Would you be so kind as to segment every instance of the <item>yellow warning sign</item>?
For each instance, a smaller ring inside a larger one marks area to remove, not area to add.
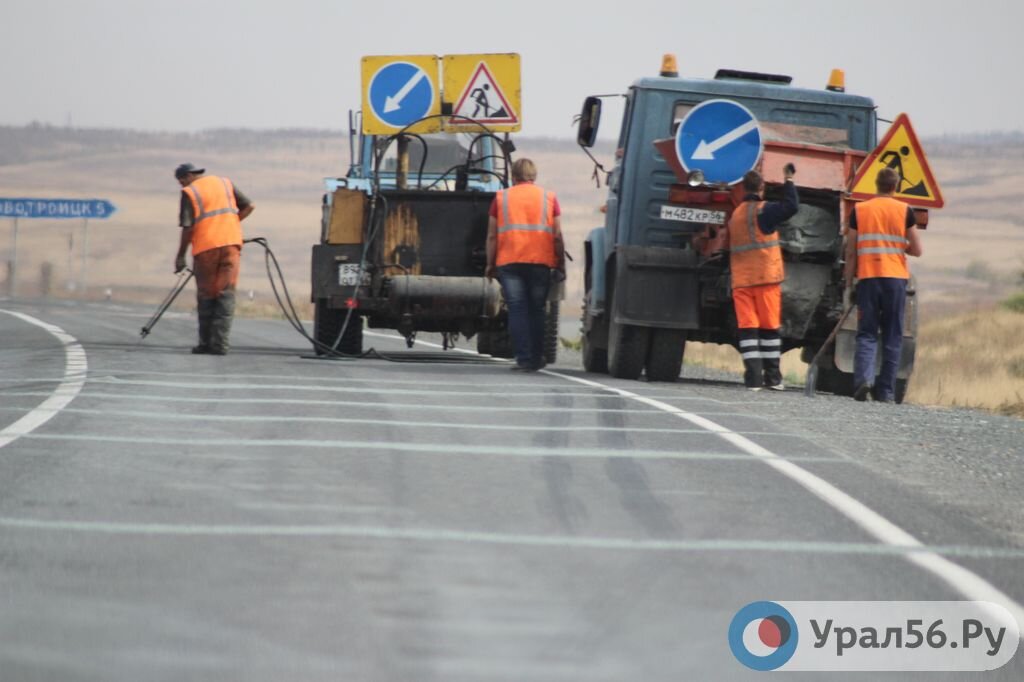
[[[362,128],[364,134],[392,134],[400,132],[419,133],[432,133],[441,131],[440,59],[434,55],[412,55],[408,56],[366,56],[362,58]]]
[[[444,119],[444,129],[448,132],[482,130],[481,125],[495,132],[513,132],[521,130],[521,86],[520,55],[515,53],[499,54],[475,54],[447,55],[443,57],[443,63],[445,104],[451,106],[450,116]]]
[[[881,142],[860,165],[851,185],[851,197],[859,199],[869,199],[877,196],[875,180],[878,171],[887,167],[896,171],[902,179],[894,196],[910,205],[922,207],[941,208],[944,204],[940,189],[932,173],[922,148],[906,114],[902,112],[895,120]]]

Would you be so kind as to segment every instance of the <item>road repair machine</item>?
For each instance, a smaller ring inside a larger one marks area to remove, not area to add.
[[[521,128],[519,54],[480,54],[476,55],[364,57],[362,61],[362,112],[349,115],[350,165],[345,177],[327,178],[320,239],[312,253],[312,301],[315,307],[314,332],[317,353],[361,354],[364,326],[397,330],[411,346],[418,331],[442,333],[445,348],[451,347],[459,335],[477,338],[478,352],[507,358],[513,354],[507,331],[507,314],[498,283],[485,279],[488,212],[496,192],[508,186],[514,146],[508,133]],[[547,361],[552,363],[557,349],[558,287],[548,305]]]
[[[622,98],[625,107],[612,170],[609,174],[605,224],[589,232],[585,245],[583,348],[585,369],[619,377],[671,381],[679,376],[686,340],[735,345],[736,323],[731,297],[728,256],[720,248],[730,213],[744,199],[740,181],[748,170],[757,169],[766,181],[765,199],[780,199],[784,165],[794,162],[801,205],[798,213],[779,228],[786,274],[783,286],[783,350],[801,347],[803,360],[808,363],[822,348],[843,315],[843,228],[856,201],[873,196],[876,170],[889,165],[904,178],[896,196],[914,206],[919,228],[928,225],[928,207],[942,207],[942,198],[906,115],[897,118],[880,145],[877,141],[875,104],[869,98],[845,93],[842,70],[834,70],[825,90],[795,88],[787,76],[720,69],[714,79],[679,78],[674,55],[665,56],[660,76],[637,79]],[[833,348],[821,353],[817,367],[820,387],[840,394],[851,394],[856,316],[846,317]],[[902,401],[914,365],[917,309],[913,280],[907,292],[905,335],[897,385],[897,400]],[[577,140],[585,150],[595,144],[602,108],[602,97],[588,97],[583,105]]]

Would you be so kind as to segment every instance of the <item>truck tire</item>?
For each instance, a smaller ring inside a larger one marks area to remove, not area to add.
[[[853,374],[843,372],[837,368],[833,367],[825,367],[823,366],[818,368],[818,376],[816,386],[816,390],[820,390],[842,396],[852,396],[854,391],[853,380]]]
[[[582,361],[585,371],[593,373],[600,373],[604,374],[608,373],[608,354],[606,348],[596,346],[591,339],[591,333],[585,331],[582,336]]]
[[[510,358],[514,357],[514,350],[508,330],[500,330],[498,331],[484,331],[478,333],[477,346],[478,353],[489,355],[498,358]]]
[[[683,330],[669,329],[652,329],[646,367],[646,374],[649,381],[656,381],[673,382],[677,380],[681,371],[687,333]]]
[[[609,337],[608,362],[609,374],[617,378],[635,380],[639,378],[646,364],[650,335],[650,328],[617,323],[612,319],[609,323]]]
[[[559,324],[560,320],[559,313],[560,305],[558,301],[550,301],[547,305],[547,310],[544,341],[544,361],[548,364],[554,364],[556,361],[559,342]]]
[[[340,310],[329,308],[326,299],[317,299],[314,310],[314,339],[324,346],[332,347],[338,340],[336,351],[346,355],[358,355],[362,354],[363,324],[362,317],[353,313],[343,336],[339,342],[338,336],[348,314],[348,310]],[[313,348],[318,356],[327,354],[328,350],[318,345]]]

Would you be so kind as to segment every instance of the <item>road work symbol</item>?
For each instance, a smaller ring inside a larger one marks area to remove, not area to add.
[[[906,114],[900,114],[893,123],[881,142],[861,164],[851,185],[851,197],[861,199],[867,199],[876,196],[875,178],[881,168],[891,168],[899,174],[901,182],[894,196],[913,206],[940,208],[945,204],[941,194],[916,135]]]
[[[734,184],[740,181],[745,173],[753,168],[760,158],[763,144],[759,125],[753,114],[743,106],[733,101],[716,99],[703,102],[692,109],[681,122],[676,134],[676,154],[683,168],[688,172],[700,169],[708,182]]]
[[[496,80],[490,72],[485,62],[481,61],[466,86],[453,110],[453,115],[471,118],[485,124],[513,124],[518,123],[518,118],[498,84]]]
[[[376,117],[386,124],[398,128],[402,128],[429,114],[433,106],[436,95],[433,84],[427,73],[420,66],[407,62],[392,62],[379,69],[370,81],[369,88],[369,102]]]

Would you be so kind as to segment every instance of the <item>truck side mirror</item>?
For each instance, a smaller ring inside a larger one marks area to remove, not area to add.
[[[587,97],[585,101],[580,115],[577,136],[577,141],[580,146],[587,147],[593,147],[595,143],[600,122],[602,103],[599,97]]]

